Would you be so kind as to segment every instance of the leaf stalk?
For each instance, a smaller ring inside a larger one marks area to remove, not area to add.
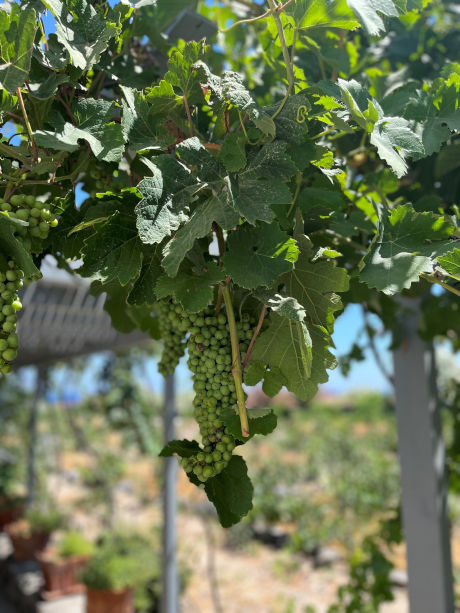
[[[38,151],[34,140],[33,133],[25,107],[20,88],[17,88],[16,92],[21,110],[24,118],[24,120],[29,137],[31,143],[33,154],[34,162],[37,163],[38,161]]]

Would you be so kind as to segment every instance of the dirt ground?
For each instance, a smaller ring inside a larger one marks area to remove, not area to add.
[[[185,613],[303,613],[309,604],[316,613],[326,613],[328,607],[334,602],[337,588],[347,580],[347,568],[345,562],[339,561],[328,567],[315,568],[310,558],[295,555],[252,541],[235,549],[228,548],[225,530],[220,527],[212,515],[204,493],[190,484],[184,474],[179,470],[178,478],[179,512],[177,518],[179,557],[191,571],[186,588],[181,597],[181,610]],[[138,460],[129,464],[127,476],[118,487],[115,498],[117,523],[141,530],[147,530],[162,523],[158,481],[154,477],[152,462],[148,460]],[[65,453],[61,458],[61,473],[50,476],[50,484],[60,506],[71,508],[75,523],[89,536],[96,536],[101,527],[97,512],[90,513],[84,508],[79,508],[78,501],[84,492],[78,476],[78,467],[87,465],[85,454]],[[380,608],[382,613],[408,613],[407,594],[405,588],[395,588],[395,601]],[[398,556],[398,567],[404,564],[403,551]]]

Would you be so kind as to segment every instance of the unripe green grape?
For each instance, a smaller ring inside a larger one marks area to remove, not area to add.
[[[0,352],[4,351],[4,350],[8,349],[8,343],[7,339],[1,338],[0,339]]]
[[[17,219],[21,220],[26,221],[28,220],[30,215],[30,211],[27,209],[18,209],[15,214]]]
[[[11,196],[10,201],[13,206],[20,206],[22,203],[22,196],[16,194],[16,195]]]
[[[33,196],[29,195],[28,195],[24,197],[25,204],[26,204],[31,207],[33,207],[35,203],[35,199]]]
[[[8,346],[14,349],[18,347],[18,335],[15,333],[11,333],[13,334],[10,334],[7,340],[7,342]],[[1,339],[0,341],[1,343]]]
[[[16,358],[17,354],[17,350],[13,349],[14,348],[10,348],[8,349],[7,349],[2,352],[2,356],[5,361],[12,361]]]

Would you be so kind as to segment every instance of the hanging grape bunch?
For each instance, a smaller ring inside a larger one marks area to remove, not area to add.
[[[158,367],[160,373],[165,377],[173,373],[181,357],[184,355],[186,346],[185,340],[186,328],[184,328],[181,317],[185,314],[182,307],[173,301],[165,300],[156,303],[156,310],[160,329],[164,335],[164,341],[162,355]]]
[[[16,358],[18,349],[18,337],[16,333],[17,315],[22,306],[18,293],[24,283],[24,273],[13,260],[8,260],[6,272],[0,272],[0,373],[6,374],[11,371],[11,362]],[[26,222],[24,225],[17,225],[15,232],[16,237],[21,241],[24,249],[33,253],[40,253],[42,241],[47,238],[50,228],[57,226],[58,222],[55,216],[51,213],[46,204],[38,201],[32,195],[13,195],[8,203],[0,199],[0,211],[6,217]]]
[[[180,306],[165,302],[160,309],[160,327],[169,322],[170,328],[165,339],[165,348],[158,368],[163,375],[166,367],[168,374],[172,372],[183,352],[182,339],[187,332],[188,365],[193,374],[194,400],[194,416],[199,425],[202,444],[201,449],[193,455],[181,460],[181,464],[187,473],[192,473],[202,482],[220,473],[231,459],[233,450],[236,446],[235,439],[227,430],[222,420],[222,413],[236,405],[237,397],[232,371],[232,351],[227,319],[223,311],[217,313],[213,306],[200,313],[186,313]],[[240,351],[244,357],[253,333],[254,322],[246,313],[237,325],[237,330],[240,341]]]

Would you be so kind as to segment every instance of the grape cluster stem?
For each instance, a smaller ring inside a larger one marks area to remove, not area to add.
[[[239,343],[233,306],[229,288],[227,284],[222,285],[222,294],[226,308],[232,351],[232,373],[235,385],[236,391],[238,408],[241,426],[242,437],[247,438],[250,436],[248,419],[243,388],[242,387],[243,376],[240,355]]]

